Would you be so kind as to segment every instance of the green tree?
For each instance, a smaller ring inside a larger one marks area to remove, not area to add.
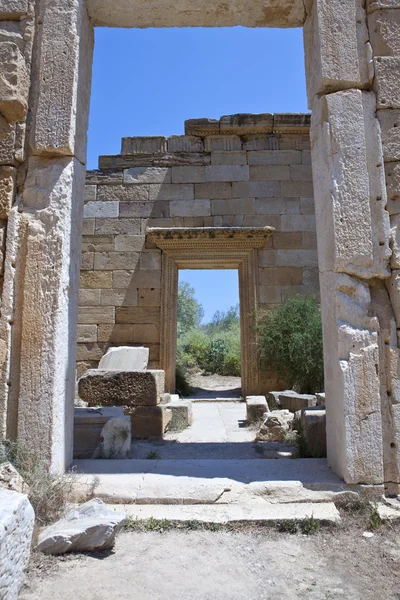
[[[178,338],[192,329],[199,327],[204,314],[204,311],[202,306],[196,298],[194,288],[188,283],[183,281],[179,283],[178,289],[177,310],[178,334]]]

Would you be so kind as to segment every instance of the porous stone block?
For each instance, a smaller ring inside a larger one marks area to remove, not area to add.
[[[228,182],[249,181],[249,165],[211,165],[205,167],[206,171],[206,182]]]
[[[29,562],[31,542],[34,526],[34,511],[27,496],[14,491],[0,489],[0,588],[2,600],[16,600],[24,582],[26,568]]]
[[[293,413],[304,408],[316,405],[316,396],[308,394],[299,394],[295,392],[291,391],[287,391],[279,393],[279,401],[283,409],[286,409]]]
[[[377,108],[382,109],[386,108],[393,109],[400,109],[400,88],[399,84],[400,78],[400,57],[383,56],[385,57],[376,57],[374,60],[375,73],[374,86],[376,93]]]
[[[172,413],[164,403],[157,406],[138,406],[132,409],[125,408],[125,414],[130,414],[132,429],[132,438],[135,439],[161,438],[166,430],[172,417]]]
[[[165,137],[157,136],[146,136],[142,137],[122,137],[121,153],[122,155],[137,154],[144,154],[163,153],[167,152],[167,141]]]
[[[106,423],[111,419],[118,419],[124,417],[123,408],[114,406],[110,407],[104,407],[100,406],[99,408],[85,408],[75,407],[74,412],[74,449],[73,454],[75,459],[92,458],[100,441],[101,433]]]
[[[77,324],[77,339],[78,343],[86,343],[97,342],[97,324]]]
[[[205,167],[201,166],[183,166],[181,167],[172,167],[172,183],[176,184],[193,183],[200,183],[205,182]]]
[[[97,370],[93,369],[88,371],[79,379],[78,386],[78,392],[81,399],[88,402],[89,406],[107,405],[124,406],[156,406],[161,400],[164,390],[164,371],[159,370],[137,371]]]
[[[108,201],[104,202],[96,201],[91,201],[86,203],[84,207],[84,218],[107,218],[113,217],[117,218],[119,215],[119,202],[115,201]]]
[[[25,60],[18,47],[14,42],[10,42],[0,41],[0,111],[9,123],[24,120],[27,112],[28,105],[29,77],[26,65]]]
[[[6,19],[14,20],[19,18],[28,13],[28,0],[2,0],[0,4],[0,19],[3,20],[8,20]]]
[[[16,169],[12,167],[8,166],[0,166],[0,219],[5,220],[8,218],[11,207],[13,203],[15,191],[16,175]]]
[[[327,448],[326,443],[326,410],[318,406],[310,408],[303,408],[301,411],[301,424],[302,434],[305,440],[307,448],[307,453],[310,457],[317,458],[326,457]]]
[[[365,11],[362,0],[357,0],[343,3],[339,0],[332,0],[328,3],[323,0],[314,0],[310,5],[310,11],[304,26],[304,39],[308,102],[311,109],[314,96],[350,88],[363,88],[372,80],[373,73],[371,67],[372,53],[368,44],[369,38],[366,23]]]
[[[246,398],[246,419],[248,423],[253,423],[258,421],[262,419],[264,414],[269,411],[269,410],[266,398],[263,396],[250,396]]]
[[[400,110],[378,110],[377,113],[381,128],[382,144],[384,160],[387,162],[400,160]]]
[[[112,288],[112,282],[113,274],[110,272],[92,271],[80,273],[80,287],[88,289],[105,289]]]
[[[168,429],[172,431],[175,430],[175,431],[184,429],[192,425],[193,421],[193,416],[192,405],[191,401],[177,400],[172,399],[172,397],[177,395],[171,395],[171,401],[165,404],[166,408],[171,411],[171,418]]]
[[[387,10],[389,9],[376,10],[368,15],[368,23],[370,38],[374,56],[395,56],[400,54],[400,4],[397,10]]]
[[[157,167],[134,167],[129,169],[124,170],[123,179],[124,184],[134,184],[157,183],[171,183],[171,169],[164,167],[165,168]]]
[[[149,349],[145,347],[136,347],[122,346],[120,347],[110,348],[107,352],[101,359],[99,363],[99,369],[110,370],[114,369],[128,371],[141,371],[147,369],[149,357]]]
[[[288,410],[275,410],[264,415],[264,421],[255,438],[259,441],[284,442],[288,433],[290,430],[295,416]]]
[[[105,203],[110,202],[119,202],[123,203],[128,202],[145,202],[149,200],[149,184],[143,183],[132,185],[101,185],[97,186],[97,201]],[[114,214],[110,216],[119,216]],[[103,216],[107,218],[107,215]]]
[[[93,459],[127,459],[131,457],[131,421],[129,416],[122,416],[124,417],[112,418],[106,422],[101,431],[99,443],[93,455]]]
[[[174,153],[175,152],[203,152],[204,146],[202,138],[193,136],[172,136],[167,139],[168,147],[168,152]]]
[[[115,311],[114,307],[79,307],[78,312],[78,323],[87,325],[88,324],[104,324],[106,323],[111,324],[115,323]]]
[[[273,126],[274,115],[270,113],[253,114],[245,113],[239,113],[241,114],[225,115],[220,118],[220,134],[230,134],[245,135],[261,133],[272,132]]]

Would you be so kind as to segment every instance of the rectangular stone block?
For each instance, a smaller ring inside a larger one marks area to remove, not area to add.
[[[94,253],[92,252],[83,252],[81,256],[81,262],[80,267],[81,271],[88,270],[93,270],[94,266]]]
[[[281,165],[256,165],[250,166],[250,179],[253,181],[271,181],[290,180],[290,171],[288,165]]]
[[[255,135],[247,135],[243,137],[243,141],[242,146],[244,151],[257,151],[268,150],[272,151],[279,150],[279,135],[257,134]]]
[[[376,92],[377,108],[380,109],[400,109],[400,57],[387,56],[374,58],[375,75],[374,84],[374,88]]]
[[[277,259],[277,255],[276,251],[271,248],[268,249],[258,250],[258,257],[259,257],[258,261],[259,267],[263,267],[276,266]]]
[[[29,78],[29,74],[26,65],[25,60],[16,43],[9,41],[0,41],[0,113],[11,123],[24,120],[26,116],[28,106]]]
[[[116,323],[122,324],[126,323],[131,324],[155,324],[159,327],[160,319],[160,307],[149,307],[139,306],[131,307],[124,306],[116,308]]]
[[[17,20],[21,17],[28,13],[28,0],[2,0],[0,7],[0,20]]]
[[[160,344],[160,336],[159,327],[154,324],[117,324],[113,325],[107,324],[100,324],[98,330],[98,342],[109,342],[117,345],[124,344],[142,344],[146,345],[151,344]]]
[[[101,171],[97,170],[86,170],[86,185],[122,185],[123,181],[123,171],[111,171],[106,169]]]
[[[100,289],[79,289],[79,306],[100,306]]]
[[[193,414],[192,405],[191,401],[178,400],[173,400],[165,404],[166,408],[171,411],[171,419],[168,428],[169,431],[180,431],[192,425],[193,421]]]
[[[281,183],[274,181],[272,182],[245,182],[233,183],[232,188],[232,196],[236,198],[269,198],[281,196]]]
[[[130,414],[132,429],[132,435],[133,439],[142,439],[161,438],[166,430],[170,421],[172,414],[170,410],[164,405],[157,406],[139,406],[129,411],[125,410],[125,414]]]
[[[304,26],[304,39],[308,102],[311,109],[313,97],[340,90],[354,88],[364,88],[371,82],[373,74],[370,67],[370,58],[368,44],[369,39],[363,0],[354,0],[343,3],[339,0],[332,0],[328,3],[323,0],[314,0],[310,5],[310,10]]]
[[[314,215],[281,215],[281,228],[282,232],[288,231],[299,232],[314,232],[316,229],[316,221]]]
[[[110,324],[115,323],[115,311],[114,307],[79,307],[78,312],[78,324]]]
[[[211,204],[210,200],[202,199],[186,201],[170,201],[170,213],[171,217],[188,217],[207,216],[211,216]]]
[[[205,149],[206,152],[223,151],[234,151],[241,150],[242,146],[240,137],[233,135],[217,135],[215,136],[207,136],[204,141]]]
[[[95,219],[83,219],[82,224],[82,235],[94,235],[95,231]]]
[[[7,220],[14,200],[14,196],[16,191],[16,169],[12,167],[8,166],[0,166],[0,220]]]
[[[100,294],[100,306],[136,306],[138,301],[136,289],[124,289],[120,290],[116,289],[103,289],[99,290]]]
[[[157,136],[145,136],[141,137],[122,137],[121,153],[122,155],[137,154],[146,154],[163,153],[167,152],[167,141],[165,137]]]
[[[112,273],[102,272],[89,272],[80,273],[80,288],[98,289],[103,288],[112,288]]]
[[[86,343],[97,342],[97,325],[95,324],[85,325],[87,324],[77,324],[77,339],[78,343]]]
[[[279,150],[273,151],[251,151],[247,153],[248,165],[284,165],[301,164],[302,160],[302,155],[301,151]]]
[[[100,409],[94,408],[79,408],[75,407],[74,414],[74,459],[92,458],[97,447],[100,442],[100,438],[102,430],[107,421],[114,418],[124,418],[123,409],[119,407],[104,407]]]
[[[83,234],[82,239],[82,252],[106,251],[110,251],[114,250],[114,236],[100,236],[92,235],[88,236]]]
[[[269,412],[267,401],[265,396],[247,396],[246,399],[246,419],[247,423],[254,423],[263,419],[264,413]]]
[[[274,232],[272,238],[272,242],[273,248],[278,249],[291,249],[302,248],[302,233],[298,232]]]
[[[94,201],[96,200],[97,186],[95,185],[90,185],[86,184],[85,187],[85,191],[84,200],[85,202]]]
[[[92,361],[96,362],[99,361],[108,348],[108,344],[102,343],[89,343],[85,344],[80,342],[77,347],[77,361],[81,362],[84,361]]]
[[[130,270],[116,270],[112,273],[113,281],[113,288],[119,289],[130,288],[161,288],[161,273],[155,270],[143,271],[138,270],[134,271]]]
[[[255,198],[238,198],[240,199],[214,200],[211,201],[211,215],[248,215],[255,214]]]
[[[312,249],[317,248],[317,237],[316,233],[308,232],[302,232],[302,248],[307,249]]]
[[[128,267],[134,268],[138,263],[140,255],[138,252],[96,252],[94,259],[94,269],[100,271],[122,269]]]
[[[97,200],[100,202],[112,201],[119,202],[145,202],[149,200],[149,184],[139,184],[135,185],[99,185],[97,189]]]
[[[212,183],[205,183],[195,184],[195,198],[203,199],[230,198],[232,197],[232,184],[228,182],[214,182]]]
[[[301,151],[305,150],[310,151],[311,147],[310,139],[309,134],[305,135],[293,134],[285,134],[281,133],[279,137],[279,150],[297,150]]]
[[[286,390],[285,392],[280,393],[278,398],[280,404],[282,408],[294,413],[301,409],[316,406],[316,396],[309,394],[299,394],[295,392]]]
[[[277,266],[292,267],[300,266],[303,267],[318,267],[318,258],[316,250],[292,249],[281,249],[277,251]]]
[[[172,153],[177,152],[203,152],[204,146],[202,138],[193,136],[172,136],[167,139],[168,147],[168,152]]]
[[[164,371],[158,370],[136,371],[111,371],[97,369],[93,369],[86,372],[80,379],[78,383],[78,389],[79,397],[88,403],[89,406],[125,406],[129,407],[136,406],[157,406],[160,402],[165,390],[164,387]]]
[[[211,165],[205,167],[206,171],[206,182],[226,182],[249,181],[249,167],[246,165]]]
[[[290,179],[294,181],[312,181],[312,172],[311,165],[290,165]]]
[[[119,208],[121,219],[128,218],[137,218],[146,219],[150,217],[155,218],[169,218],[169,203],[165,201],[151,201],[149,202],[121,202]]]
[[[300,213],[304,215],[314,215],[315,213],[315,206],[314,199],[312,198],[300,198]]]
[[[150,185],[150,200],[194,200],[194,184],[163,184],[161,185]]]
[[[377,113],[381,128],[382,142],[383,154],[385,162],[396,161],[400,160],[400,110],[378,110]]]
[[[281,181],[281,193],[282,197],[313,197],[314,193],[312,181]]]
[[[143,250],[145,242],[145,235],[116,235],[114,239],[115,239],[115,251],[119,251],[140,252]]]
[[[261,215],[276,214],[300,214],[300,203],[298,199],[270,198],[256,198],[256,213]]]
[[[36,89],[32,123],[31,146],[35,154],[49,154],[74,155],[83,165],[86,160],[86,145],[91,82],[91,72],[94,40],[92,27],[83,0],[69,0],[52,2],[48,0],[41,5],[38,18],[41,22],[38,45],[39,51],[36,57]]]
[[[141,254],[139,264],[141,270],[161,270],[161,250],[144,250]]]
[[[397,10],[387,10],[389,9],[376,10],[368,15],[368,26],[370,35],[370,39],[374,56],[396,56],[400,55],[400,4]]]
[[[125,169],[123,173],[123,184],[135,184],[158,183],[171,183],[171,169],[164,167],[134,167],[129,169]]]
[[[205,182],[205,167],[201,166],[183,166],[181,167],[172,167],[172,183],[176,184],[191,183],[200,183]]]
[[[265,268],[259,269],[260,279],[260,284],[268,286],[297,285],[302,285],[302,267],[269,267]]]
[[[113,218],[117,218],[119,215],[119,202],[115,201],[108,202],[108,201],[99,202],[95,201],[93,202],[88,202],[84,207],[84,218]]]
[[[270,305],[279,304],[282,302],[281,291],[281,287],[279,286],[260,285],[259,287],[260,303],[266,305]]]
[[[211,165],[247,165],[247,157],[246,152],[242,151],[232,151],[228,152],[222,151],[217,152],[212,152],[211,157]]]
[[[137,235],[141,233],[141,222],[139,218],[125,218],[121,219],[109,218],[97,218],[95,221],[94,233],[102,235]]]
[[[161,290],[158,288],[138,288],[138,306],[161,306]]]

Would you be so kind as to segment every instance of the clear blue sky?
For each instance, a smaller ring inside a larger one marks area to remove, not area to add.
[[[161,135],[183,134],[185,119],[203,117],[218,118],[224,114],[274,112],[307,112],[302,29],[249,29],[237,27],[214,29],[195,28],[189,29],[118,29],[96,28],[95,33],[95,46],[88,144],[88,169],[97,168],[98,156],[102,154],[119,154],[122,136]],[[185,271],[180,274],[192,284],[204,306],[207,320],[217,310],[224,310],[238,302],[237,272],[231,271]]]

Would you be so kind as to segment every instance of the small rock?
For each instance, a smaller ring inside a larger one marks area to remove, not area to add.
[[[25,483],[23,478],[10,462],[6,462],[1,464],[0,465],[0,488],[6,489],[17,492],[25,494],[29,494],[29,486]]]
[[[371,538],[375,535],[374,534],[373,532],[365,531],[364,533],[363,531],[362,537],[367,538]]]
[[[127,518],[127,514],[109,509],[100,499],[96,498],[83,504],[55,523],[43,529],[39,535],[38,542],[38,549],[47,554],[57,555],[72,551],[77,552],[91,551],[108,549],[114,545],[116,533],[122,528]]]
[[[281,410],[277,411],[273,411],[267,414],[267,416],[256,437],[257,440],[262,441],[274,441],[281,442],[285,440],[287,434],[291,428],[294,416],[287,410]]]
[[[100,441],[93,455],[93,459],[125,459],[130,458],[131,450],[131,420],[129,416],[125,416],[120,418],[113,418],[107,421],[103,427],[100,436]]]

